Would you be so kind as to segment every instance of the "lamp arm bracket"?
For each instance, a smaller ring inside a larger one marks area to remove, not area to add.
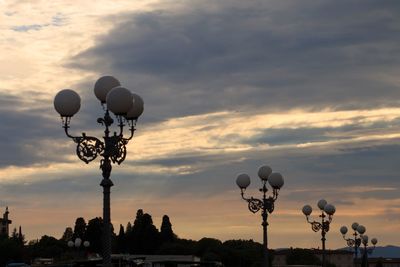
[[[263,202],[260,200],[252,197],[249,199],[247,199],[248,205],[249,210],[253,213],[255,213],[259,211],[259,210],[263,208]]]
[[[323,228],[323,226],[320,222],[314,221],[310,221],[308,217],[307,215],[307,220],[309,224],[310,222],[312,230],[315,232],[317,232]]]
[[[79,158],[80,159],[87,164],[97,158],[97,156],[102,154],[105,148],[105,147],[104,143],[97,138],[96,137],[88,136],[84,133],[83,132],[81,137],[73,137],[73,140],[76,144],[77,142],[76,153]]]

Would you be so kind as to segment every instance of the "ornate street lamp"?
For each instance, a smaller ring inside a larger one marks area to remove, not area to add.
[[[321,215],[318,216],[321,218],[321,222],[317,221],[311,221],[309,217],[312,212],[312,207],[309,205],[305,205],[302,209],[303,214],[306,216],[307,222],[311,224],[311,227],[314,232],[317,232],[321,230],[321,234],[322,238],[321,237],[322,245],[322,263],[323,267],[327,266],[326,265],[326,259],[325,255],[326,253],[325,244],[326,238],[326,234],[329,230],[333,215],[335,213],[336,209],[334,205],[330,204],[328,204],[326,200],[322,199],[318,201],[317,205],[321,211]]]
[[[81,248],[82,243],[82,239],[78,237],[78,239],[77,237],[74,241],[72,240],[68,241],[67,244],[69,248],[74,248],[74,247],[79,250],[80,246]],[[83,241],[83,248],[84,246],[86,250],[90,245],[90,242],[88,241]],[[77,253],[79,254],[79,252]],[[79,255],[77,256],[79,257]]]
[[[367,235],[363,235],[361,238],[362,240],[362,244],[364,245],[362,262],[361,263],[361,267],[368,267],[368,254],[371,254],[375,248],[375,244],[376,245],[378,241],[376,238],[372,238],[371,241],[371,242],[373,245],[373,247],[368,247],[368,243],[369,239]]]
[[[354,233],[352,235],[355,237],[353,238],[346,238],[346,233],[348,232],[348,228],[346,226],[342,226],[340,229],[340,231],[342,235],[344,240],[346,240],[348,246],[350,247],[354,247],[354,251],[355,259],[357,258],[358,254],[358,250],[362,242],[362,237],[366,230],[365,226],[361,225],[356,222],[354,222],[351,226],[351,227],[354,231]]]
[[[268,245],[267,234],[267,228],[268,224],[267,220],[268,216],[268,213],[272,213],[274,209],[274,203],[278,197],[278,193],[280,189],[284,184],[284,180],[281,174],[276,172],[272,173],[272,169],[268,166],[263,166],[259,168],[258,175],[262,183],[262,187],[259,189],[262,194],[262,199],[257,199],[252,197],[248,198],[244,197],[244,193],[246,189],[250,184],[250,177],[246,174],[241,174],[237,176],[236,182],[241,191],[242,199],[248,202],[248,207],[251,212],[255,213],[261,210],[262,221],[263,231],[263,244],[264,252],[263,263],[263,267],[268,267],[269,265]],[[267,186],[267,180],[272,188],[273,195],[268,197],[265,195],[268,191]]]
[[[88,136],[84,133],[80,136],[72,136],[69,132],[71,118],[80,110],[80,97],[76,92],[70,89],[61,90],[55,97],[54,102],[54,106],[56,110],[61,116],[63,125],[66,135],[72,139],[77,144],[76,153],[79,158],[87,164],[97,158],[97,156],[101,156],[100,165],[103,178],[100,184],[103,188],[103,218],[104,222],[103,241],[103,265],[107,267],[111,266],[111,230],[110,207],[110,189],[113,184],[110,178],[113,163],[121,164],[125,160],[126,154],[126,146],[133,137],[137,120],[143,111],[143,101],[140,96],[131,92],[127,89],[121,86],[119,81],[111,76],[103,76],[95,82],[94,91],[95,95],[98,99],[103,107],[104,113],[103,117],[98,118],[97,122],[105,127],[103,141],[93,136]],[[110,133],[110,127],[114,122],[109,111],[113,112],[117,122],[118,132]],[[128,125],[128,137],[124,137],[124,127]]]

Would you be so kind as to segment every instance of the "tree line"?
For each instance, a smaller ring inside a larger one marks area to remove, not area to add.
[[[154,224],[151,215],[139,209],[133,222],[128,222],[126,226],[120,225],[117,234],[112,226],[112,252],[116,254],[141,254],[150,255],[154,254],[163,255],[194,255],[199,257],[204,261],[221,261],[225,266],[236,267],[257,267],[261,265],[263,253],[263,248],[261,244],[252,240],[228,240],[223,242],[214,238],[203,238],[198,241],[180,238],[173,232],[172,224],[168,216],[164,215],[159,230]],[[0,236],[0,266],[4,266],[9,261],[22,261],[30,264],[35,258],[52,258],[57,262],[64,262],[72,260],[76,255],[78,249],[82,253],[97,253],[101,255],[102,247],[103,220],[99,216],[86,222],[82,216],[76,219],[74,227],[66,227],[61,239],[46,235],[39,239],[26,242],[24,236],[15,229],[10,237]],[[316,263],[316,259],[310,256],[300,257],[296,250],[292,251],[297,254],[288,258],[290,264],[300,264],[294,259],[302,259],[301,263],[310,262]],[[89,247],[72,248],[68,247],[68,241],[74,241],[77,237],[84,241],[89,241]]]

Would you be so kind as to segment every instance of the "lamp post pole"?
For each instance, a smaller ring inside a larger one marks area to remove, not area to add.
[[[237,176],[236,182],[241,191],[241,195],[242,199],[248,202],[248,208],[253,214],[261,210],[263,233],[263,267],[269,267],[269,261],[268,240],[267,231],[268,223],[267,221],[268,217],[268,213],[272,213],[274,209],[274,203],[277,199],[279,190],[283,186],[284,182],[282,175],[279,173],[272,173],[272,169],[268,166],[263,166],[259,168],[258,175],[262,182],[262,187],[259,189],[262,194],[262,199],[257,199],[252,197],[248,198],[244,197],[244,193],[250,182],[250,177],[246,174],[241,174]],[[268,181],[271,186],[273,190],[273,195],[268,197],[267,196],[268,189],[266,185]]]
[[[126,146],[133,137],[137,120],[143,111],[143,101],[140,96],[131,92],[127,89],[121,86],[119,81],[111,76],[103,76],[95,82],[94,91],[104,110],[104,115],[96,120],[104,127],[104,131],[103,142],[94,136],[88,136],[84,133],[80,136],[72,136],[69,132],[70,124],[72,116],[78,112],[80,108],[80,97],[75,91],[68,89],[61,90],[55,97],[54,102],[54,106],[56,110],[61,116],[63,125],[66,135],[72,139],[77,144],[76,153],[79,158],[87,164],[101,155],[100,166],[103,178],[100,184],[103,188],[103,218],[104,222],[103,229],[103,267],[111,267],[111,237],[110,188],[114,185],[110,178],[113,163],[121,164],[125,160],[126,154]],[[114,123],[114,119],[110,116],[110,111],[114,114],[117,120],[117,126],[118,132],[110,133],[110,126]],[[128,125],[128,137],[124,136],[124,127]]]
[[[330,228],[330,224],[332,221],[333,214],[335,213],[336,209],[334,205],[330,204],[328,204],[326,200],[322,199],[320,201],[319,199],[318,204],[317,204],[321,211],[321,214],[318,216],[321,218],[321,222],[317,221],[311,221],[309,217],[312,212],[312,207],[309,205],[305,205],[302,209],[303,214],[306,216],[307,222],[311,224],[311,227],[314,232],[317,232],[321,230],[322,252],[322,267],[326,267],[326,249],[325,245],[326,241],[326,234],[329,230]]]

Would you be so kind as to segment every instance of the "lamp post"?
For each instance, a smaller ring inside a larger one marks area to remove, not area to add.
[[[371,254],[375,248],[375,244],[376,245],[378,241],[376,238],[372,238],[371,241],[371,242],[373,245],[373,247],[372,248],[368,248],[368,243],[369,239],[367,235],[363,235],[361,238],[362,244],[364,245],[362,262],[361,263],[361,267],[368,267],[368,254]]]
[[[326,200],[322,199],[318,201],[317,205],[321,211],[321,215],[318,216],[321,218],[321,222],[317,221],[311,221],[309,217],[312,212],[312,207],[309,205],[305,205],[302,209],[303,214],[306,216],[307,222],[311,224],[311,227],[314,232],[317,232],[321,230],[322,252],[322,263],[323,267],[327,266],[326,265],[326,250],[325,248],[326,234],[329,230],[333,215],[335,213],[336,209],[334,205],[330,204],[328,204]]]
[[[248,202],[248,208],[251,212],[255,213],[261,210],[263,233],[263,267],[268,267],[269,263],[267,231],[268,221],[267,223],[268,213],[273,213],[274,207],[274,203],[278,197],[278,193],[280,189],[284,184],[284,180],[281,174],[276,172],[273,173],[271,168],[268,166],[261,166],[258,171],[258,175],[262,183],[262,187],[259,189],[262,194],[262,199],[252,198],[254,197],[246,198],[244,195],[245,190],[250,184],[250,177],[246,174],[241,174],[237,176],[236,182],[241,191],[242,199]],[[267,197],[266,194],[268,192],[267,185],[267,180],[272,188],[272,196]]]
[[[354,222],[351,226],[351,227],[354,231],[354,233],[352,235],[355,237],[353,238],[346,238],[346,233],[348,232],[348,228],[346,226],[342,226],[340,229],[340,231],[342,235],[344,240],[346,240],[348,246],[350,247],[354,247],[354,251],[355,259],[357,259],[358,254],[358,250],[362,242],[362,237],[366,230],[365,226],[361,225],[356,222]]]
[[[68,247],[72,248],[74,247],[78,249],[78,252],[82,244],[82,239],[78,237],[79,238],[76,238],[73,242],[72,240],[68,241],[67,246],[68,244]],[[90,242],[88,241],[83,241],[83,245],[86,249],[90,246]],[[77,253],[79,254],[79,252]],[[79,255],[77,256],[79,257]]]
[[[98,99],[103,107],[104,113],[103,117],[98,118],[96,121],[104,127],[104,132],[103,141],[93,136],[89,136],[84,133],[80,136],[74,136],[69,133],[70,124],[72,116],[78,112],[80,108],[80,97],[76,92],[70,89],[64,89],[57,93],[54,100],[54,106],[57,112],[61,115],[63,127],[67,136],[77,144],[76,153],[80,160],[88,164],[99,156],[101,157],[100,164],[103,178],[100,184],[103,188],[103,218],[104,222],[103,237],[103,265],[107,267],[111,266],[111,230],[110,207],[110,189],[113,184],[110,178],[113,163],[121,164],[125,160],[126,154],[126,146],[133,137],[137,120],[143,111],[143,101],[140,96],[131,92],[127,89],[121,86],[119,81],[111,76],[103,76],[95,82],[94,91],[95,95]],[[114,114],[117,121],[117,126],[118,132],[110,133],[110,127],[115,122],[110,114],[110,110]],[[124,135],[124,129],[127,125],[129,129],[127,139]]]

